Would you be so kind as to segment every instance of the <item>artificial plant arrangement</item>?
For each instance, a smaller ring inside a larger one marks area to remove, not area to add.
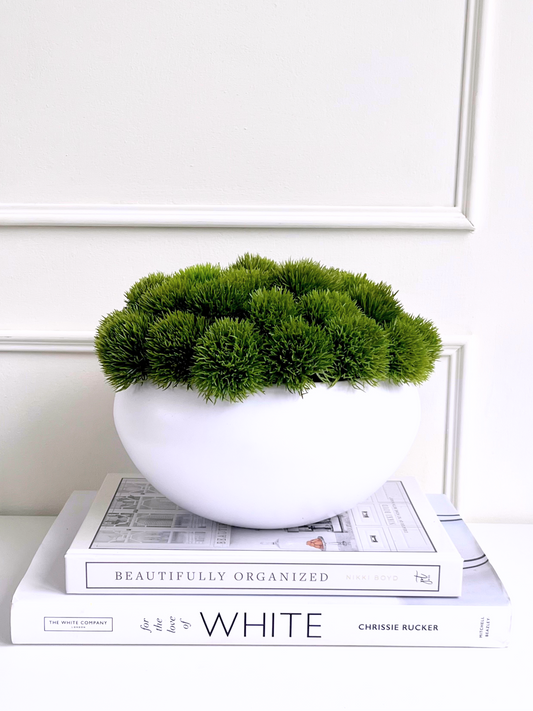
[[[308,259],[279,262],[247,253],[226,269],[209,263],[193,266],[169,275],[154,273],[139,280],[126,294],[126,307],[103,318],[96,334],[96,349],[106,376],[115,389],[114,416],[117,433],[134,464],[160,493],[196,515],[231,525],[258,528],[282,528],[312,523],[336,515],[366,499],[394,473],[414,441],[420,419],[420,400],[417,388],[430,374],[442,347],[438,333],[431,321],[406,313],[389,285],[372,282],[367,276],[327,267]]]
[[[207,400],[240,401],[271,386],[284,386],[291,392],[303,395],[318,383],[334,384],[344,380],[356,388],[386,382],[397,385],[422,383],[428,378],[441,351],[441,342],[437,329],[429,320],[406,313],[389,285],[372,281],[365,275],[327,267],[309,259],[291,260],[281,263],[256,255],[245,254],[227,268],[209,264],[196,265],[169,275],[155,273],[138,280],[126,294],[126,308],[111,313],[101,321],[95,338],[96,351],[107,379],[117,391],[148,381],[161,388],[183,385],[194,389]]]

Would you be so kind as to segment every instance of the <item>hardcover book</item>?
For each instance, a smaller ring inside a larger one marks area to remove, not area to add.
[[[65,557],[67,593],[139,594],[156,593],[188,594],[358,595],[455,596],[460,595],[462,580],[462,559],[413,477],[390,480],[370,498],[350,511],[315,524],[280,530],[236,528],[204,519],[184,510],[161,495],[140,475],[108,475]]]
[[[67,595],[64,586],[64,555],[93,502],[95,492],[74,492],[50,529],[13,598],[11,618],[12,642],[23,644],[133,644],[216,645],[397,646],[500,647],[508,645],[511,615],[509,599],[496,573],[457,512],[443,495],[429,497],[464,560],[462,596],[450,598],[361,596],[241,595],[154,594],[150,595]]]

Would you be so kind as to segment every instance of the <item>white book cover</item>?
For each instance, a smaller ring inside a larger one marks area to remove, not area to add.
[[[74,492],[50,529],[13,598],[11,618],[12,642],[23,644],[131,644],[218,645],[282,645],[503,647],[509,642],[511,613],[510,603],[501,581],[457,512],[443,494],[429,497],[464,560],[462,596],[453,598],[360,596],[242,595],[129,595],[69,595],[65,593],[64,555],[93,502],[95,492]]]
[[[141,475],[112,475],[107,476],[65,557],[67,593],[136,594],[157,593],[188,594],[267,594],[354,595],[459,596],[462,582],[462,559],[413,477],[389,481],[368,499],[350,511],[311,525],[279,530],[237,528],[207,520],[184,510],[157,492]]]

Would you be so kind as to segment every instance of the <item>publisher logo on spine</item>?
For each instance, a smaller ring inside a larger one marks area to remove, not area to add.
[[[425,572],[419,572],[417,569],[414,576],[417,583],[418,583],[431,586],[433,585],[433,581],[430,574]]]
[[[113,632],[113,617],[44,617],[44,631],[65,632]]]

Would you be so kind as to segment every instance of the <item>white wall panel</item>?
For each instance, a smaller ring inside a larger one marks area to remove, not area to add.
[[[55,223],[133,224],[128,210],[105,212],[102,205],[306,206],[366,206],[371,212],[326,215],[330,224],[378,226],[422,226],[470,227],[460,216],[468,168],[470,96],[467,90],[474,65],[476,1],[461,0],[357,0],[293,0],[283,3],[266,0],[187,1],[103,0],[47,0],[41,3],[5,1],[1,7],[0,75],[2,90],[2,160],[0,164],[0,201],[9,204],[63,204],[63,213],[0,211],[4,223]],[[201,217],[152,211],[136,214],[137,224],[202,224],[207,219],[219,224],[242,224],[246,217],[210,211]],[[429,222],[423,209],[418,215],[375,215],[375,206],[441,209]],[[280,223],[280,216],[264,211],[247,224]],[[72,204],[100,204],[100,209],[72,213]],[[281,223],[290,225],[293,215],[286,213]],[[296,223],[308,227],[310,215]]]

